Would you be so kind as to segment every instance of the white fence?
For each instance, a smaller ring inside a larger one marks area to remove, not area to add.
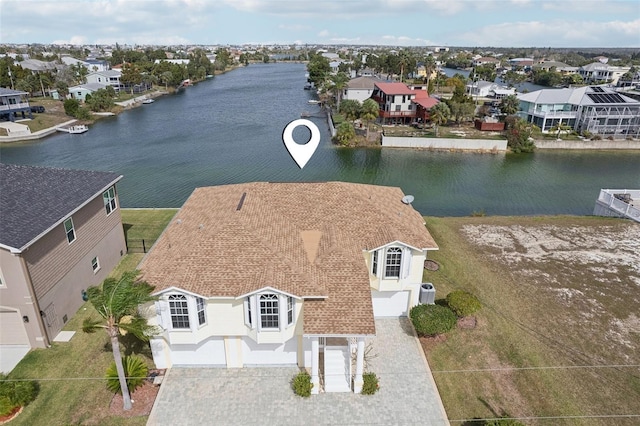
[[[434,138],[412,137],[404,137],[386,136],[382,135],[382,147],[422,148],[438,150],[454,150],[477,151],[498,151],[503,152],[507,150],[507,140],[490,139]]]
[[[640,222],[640,190],[614,189],[602,189],[596,202],[593,215],[606,216],[625,217]]]

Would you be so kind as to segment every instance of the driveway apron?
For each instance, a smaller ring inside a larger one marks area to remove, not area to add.
[[[349,393],[323,393],[306,398],[295,396],[290,385],[291,378],[300,370],[296,367],[275,367],[234,369],[212,368],[187,368],[173,367],[166,375],[147,424],[152,426],[159,425],[409,425],[449,425],[448,420],[422,350],[410,324],[406,318],[376,319],[376,337],[370,340],[371,348],[367,370],[378,374],[380,385],[379,392],[371,396]]]

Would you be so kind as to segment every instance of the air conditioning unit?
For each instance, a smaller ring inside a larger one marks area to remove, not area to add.
[[[432,283],[422,283],[420,288],[419,299],[420,304],[435,304],[435,288]]]

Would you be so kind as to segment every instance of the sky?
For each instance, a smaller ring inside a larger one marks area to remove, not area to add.
[[[64,44],[188,45],[287,44],[347,44],[404,46],[527,47],[640,47],[640,0],[553,0],[218,0],[0,0],[0,43],[19,44],[25,43]]]

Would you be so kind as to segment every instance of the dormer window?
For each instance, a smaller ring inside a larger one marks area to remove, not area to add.
[[[402,249],[398,247],[391,247],[387,249],[386,254],[384,278],[399,278],[400,274],[402,258]]]
[[[260,313],[260,323],[261,329],[279,329],[279,311],[278,296],[275,294],[262,294],[259,299]]]

